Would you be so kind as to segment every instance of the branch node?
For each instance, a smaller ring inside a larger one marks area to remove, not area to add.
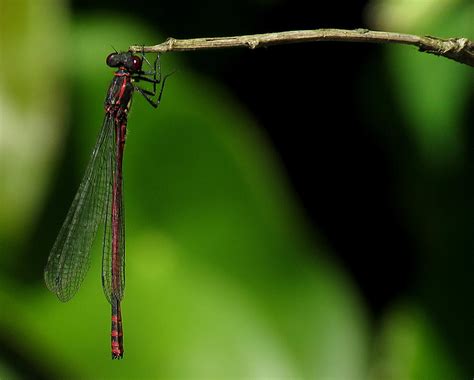
[[[167,49],[171,51],[172,50],[176,40],[174,38],[170,37],[164,42],[167,44]]]
[[[468,48],[469,46],[470,41],[466,38],[457,38],[456,41],[457,42],[454,47],[454,48],[456,51],[458,53],[463,50]]]
[[[251,50],[252,50],[258,47],[259,43],[260,42],[256,39],[248,39],[246,42],[246,43]]]

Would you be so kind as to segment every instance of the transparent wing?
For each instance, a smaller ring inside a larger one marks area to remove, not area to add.
[[[45,281],[48,288],[57,295],[60,300],[64,302],[72,298],[80,286],[90,265],[90,250],[98,229],[98,225],[104,220],[104,215],[108,189],[111,173],[107,164],[113,156],[113,119],[107,114],[106,116],[84,176],[49,256],[44,273]]]
[[[107,167],[110,173],[110,190],[107,194],[105,225],[103,248],[102,277],[102,283],[105,296],[112,305],[114,301],[121,301],[124,295],[125,281],[125,224],[122,177],[122,156],[123,152],[120,152],[120,141],[122,137],[115,135],[113,148],[114,153],[108,162]]]

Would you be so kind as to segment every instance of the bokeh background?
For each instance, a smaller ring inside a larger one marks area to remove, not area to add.
[[[62,304],[45,288],[41,271],[82,176],[102,121],[104,95],[113,72],[104,63],[112,48],[125,51],[130,44],[157,44],[167,37],[184,38],[246,34],[325,27],[368,28],[445,37],[463,36],[473,39],[473,4],[470,0],[307,2],[295,0],[261,0],[250,2],[96,1],[0,0],[0,379],[126,378],[135,379],[295,379],[348,380],[470,379],[474,374],[474,188],[473,69],[445,59],[418,53],[415,48],[347,43],[298,44],[247,51],[243,49],[165,54],[162,59],[164,73],[178,70],[169,80],[158,111],[136,95],[130,117],[124,166],[127,233],[127,287],[123,304],[125,359],[120,362],[110,360],[110,312],[100,281],[100,238],[94,246],[92,265],[80,291],[70,302]]]

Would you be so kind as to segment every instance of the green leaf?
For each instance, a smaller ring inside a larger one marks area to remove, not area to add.
[[[400,379],[409,380],[428,379],[432,380],[457,379],[464,378],[456,367],[450,355],[436,330],[432,324],[429,317],[416,307],[411,305],[398,305],[389,312],[383,322],[380,334],[377,341],[374,359],[374,365],[371,379],[395,380]]]

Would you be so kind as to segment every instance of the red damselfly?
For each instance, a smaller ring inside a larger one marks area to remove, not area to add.
[[[125,277],[125,237],[124,208],[122,196],[122,164],[126,134],[128,113],[130,109],[133,92],[138,90],[155,109],[159,105],[167,75],[162,82],[159,55],[152,66],[144,55],[140,57],[128,52],[113,52],[106,59],[107,65],[117,70],[107,92],[105,103],[105,115],[102,127],[84,176],[50,254],[44,273],[46,285],[63,302],[68,301],[76,293],[90,265],[90,250],[100,224],[104,222],[105,228],[103,242],[102,273],[102,283],[105,296],[111,305],[112,313],[111,342],[113,359],[124,357],[121,311],[121,301],[124,295]],[[135,84],[141,81],[152,83],[153,91],[143,89]],[[143,60],[150,66],[150,71],[142,71]],[[160,83],[161,87],[156,102],[153,98]]]

